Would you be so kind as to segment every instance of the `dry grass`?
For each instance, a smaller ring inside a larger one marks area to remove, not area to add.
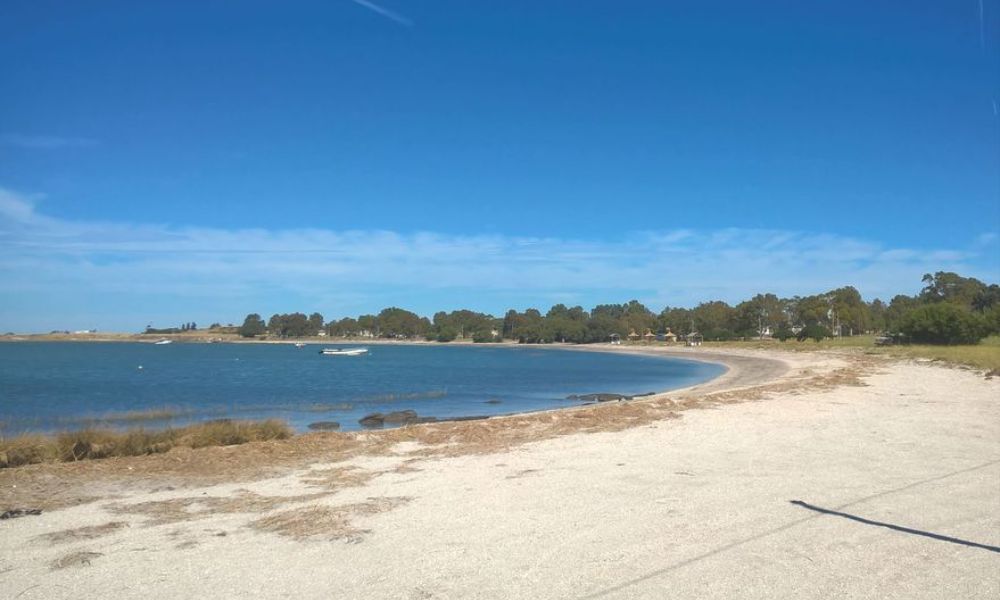
[[[255,441],[291,438],[292,431],[284,422],[273,420],[257,422],[246,422],[221,420],[161,431],[149,431],[139,429],[122,432],[98,429],[87,429],[59,434],[53,437],[36,435],[26,435],[0,439],[0,468],[47,462],[72,462],[89,459],[136,456],[163,453],[175,447],[201,448],[208,446],[230,446]]]
[[[102,553],[83,551],[79,551],[70,553],[51,562],[49,567],[53,570],[57,570],[72,567],[87,566],[91,565],[91,561],[103,555]]]
[[[773,340],[759,341],[706,343],[705,347],[730,348],[755,348],[790,351],[835,350],[847,350],[856,349],[872,355],[912,359],[919,358],[972,367],[987,371],[1000,370],[1000,336],[992,336],[975,345],[927,345],[921,344],[886,346],[875,346],[875,336],[865,335],[849,337],[828,339],[818,343],[813,341],[798,342],[793,340],[782,342]]]
[[[886,353],[896,356],[911,358],[922,358],[954,364],[966,365],[987,371],[995,371],[1000,370],[1000,341],[992,342],[1000,338],[994,337],[981,344],[973,346],[940,346],[920,345],[900,346],[886,349]]]
[[[113,504],[106,507],[112,513],[124,515],[139,515],[147,517],[147,527],[200,519],[216,514],[255,513],[273,510],[287,504],[312,501],[328,496],[327,492],[289,496],[266,496],[243,490],[232,496],[205,496],[185,497],[131,504]]]
[[[325,489],[334,490],[349,487],[359,487],[364,485],[379,474],[363,470],[356,467],[348,466],[316,470],[311,470],[301,481],[312,487],[319,487]]]
[[[254,528],[301,540],[316,538],[328,540],[343,540],[354,543],[360,542],[368,530],[357,528],[351,522],[352,517],[372,515],[389,511],[409,501],[408,497],[380,497],[370,499],[366,502],[340,506],[317,506],[301,509],[286,511],[253,521],[250,525]]]
[[[128,526],[127,522],[116,521],[94,526],[87,526],[53,532],[37,536],[36,540],[47,542],[51,544],[66,543],[96,539]]]

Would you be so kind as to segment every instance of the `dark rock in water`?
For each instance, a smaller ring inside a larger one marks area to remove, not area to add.
[[[593,394],[571,395],[565,398],[569,400],[584,402],[604,402],[630,400],[633,397],[621,394],[609,393],[591,393]]]
[[[438,420],[433,417],[420,417],[415,410],[404,410],[392,412],[386,414],[378,413],[374,413],[366,416],[359,420],[360,425],[369,428],[379,428],[388,425],[403,425],[432,422]]]
[[[494,405],[503,403],[502,402],[502,401],[498,399],[489,399],[484,402],[484,403]]]
[[[569,399],[586,402],[604,402],[628,400],[630,397],[622,394],[604,393],[596,393],[594,394],[588,394],[572,396],[567,399]]]
[[[455,421],[453,422],[462,421],[466,421],[483,420],[491,417],[484,415],[477,415],[475,416],[467,416],[451,417],[441,420],[446,421]]]
[[[0,519],[4,520],[31,515],[35,516],[43,514],[41,509],[11,509],[0,514]]]
[[[365,416],[359,420],[359,424],[365,427],[372,428],[382,427],[384,424],[384,416],[380,413],[374,413]]]
[[[390,412],[382,417],[385,424],[398,424],[407,423],[418,418],[417,412],[413,410],[405,410],[401,411]]]
[[[311,430],[322,431],[334,431],[339,429],[341,425],[337,422],[331,421],[321,421],[317,422],[311,423],[307,426]]]

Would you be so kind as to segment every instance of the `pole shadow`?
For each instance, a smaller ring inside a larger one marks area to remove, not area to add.
[[[937,540],[985,550],[996,553],[1000,553],[1000,547],[983,544],[930,532],[864,518],[858,516],[813,505],[800,500],[790,500],[791,504],[813,511],[824,514],[843,518],[865,524],[889,529],[905,533],[926,537]]]

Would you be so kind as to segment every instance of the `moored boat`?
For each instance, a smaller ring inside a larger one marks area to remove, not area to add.
[[[323,355],[344,356],[353,356],[362,355],[368,353],[368,348],[351,348],[347,349],[335,348],[324,348],[318,352]]]

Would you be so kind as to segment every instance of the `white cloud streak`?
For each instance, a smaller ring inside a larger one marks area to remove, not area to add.
[[[666,305],[687,306],[714,298],[735,302],[765,290],[783,295],[815,293],[843,285],[856,285],[867,298],[915,292],[925,271],[950,270],[995,281],[1000,266],[988,258],[996,253],[997,233],[988,231],[964,248],[917,249],[888,247],[881,243],[829,234],[750,229],[690,230],[636,233],[615,241],[493,235],[456,235],[427,232],[408,234],[377,230],[364,231],[231,229],[63,220],[40,213],[34,201],[0,187],[0,299],[0,328],[20,329],[14,305],[31,307],[43,301],[49,311],[101,312],[117,304],[149,307],[138,320],[157,319],[155,303],[166,300],[191,312],[201,305],[227,308],[237,314],[208,315],[213,319],[237,319],[244,311],[320,310],[328,316],[354,314],[396,304],[422,312],[463,307],[493,312],[533,305],[544,309],[554,302],[591,305],[637,298],[658,309]],[[32,323],[48,324],[38,316]]]
[[[408,27],[412,27],[413,23],[409,18],[380,6],[368,0],[350,0],[353,2],[401,25]]]

